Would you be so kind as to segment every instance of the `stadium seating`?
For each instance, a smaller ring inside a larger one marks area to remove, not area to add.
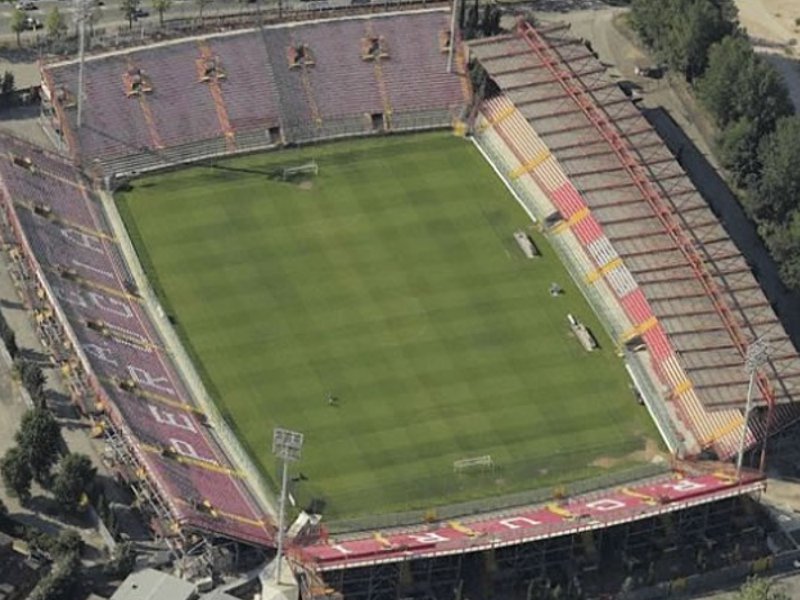
[[[417,13],[272,26],[264,29],[222,34],[198,40],[173,41],[156,46],[89,58],[85,76],[86,96],[82,126],[78,132],[74,102],[71,108],[54,93],[50,94],[64,118],[59,127],[73,155],[87,162],[97,159],[108,173],[139,171],[232,152],[267,148],[283,142],[302,142],[363,134],[394,128],[392,118],[402,130],[449,126],[463,108],[466,101],[463,75],[445,72],[447,55],[440,50],[439,34],[449,25],[446,11],[425,11]],[[76,97],[77,66],[73,61],[43,66],[43,86],[64,89],[68,98]],[[362,39],[381,35],[389,52],[379,61],[362,59]],[[225,78],[200,82],[198,62],[202,58],[216,60]],[[290,66],[289,53],[299,44],[305,44],[313,55],[313,66]],[[147,92],[132,93],[125,82],[135,70],[147,81]],[[375,127],[373,115],[379,116],[381,127]]]
[[[500,134],[500,139],[493,142],[494,146],[505,146],[510,155],[506,164],[531,165],[517,181],[530,181],[537,188],[547,193],[553,209],[558,211],[581,250],[568,254],[585,275],[595,272],[618,256],[590,211],[587,203],[570,181],[567,174],[552,156],[543,161],[535,158],[548,156],[548,148],[514,106],[503,94],[483,101],[480,117],[475,129],[479,132],[488,130]],[[675,356],[675,352],[662,326],[654,320],[654,314],[648,300],[623,265],[605,275],[614,293],[602,295],[606,303],[611,303],[621,308],[629,328],[622,331],[634,331],[636,327],[653,321],[657,324],[643,332],[642,337],[648,349],[653,368],[670,390],[682,388],[688,379]],[[742,421],[740,412],[735,410],[708,411],[698,399],[693,389],[689,387],[678,394],[665,398],[674,409],[676,414],[694,434],[694,452],[708,445],[713,446],[720,456],[729,456],[737,451]],[[611,307],[608,312],[615,315],[618,322],[623,322],[618,309]],[[479,135],[481,141],[494,138],[490,135]],[[520,172],[511,167],[508,171],[512,176]],[[754,442],[753,432],[748,430],[748,439]],[[502,155],[505,151],[501,148],[495,152]],[[559,238],[566,234],[559,228]],[[596,250],[601,246],[606,249],[602,251]]]
[[[233,35],[226,38],[210,40],[210,47],[213,53],[219,57],[227,76],[222,86],[229,119],[232,126],[237,133],[255,130],[262,131],[267,128],[280,125],[280,110],[278,92],[270,61],[266,59],[267,53],[262,36],[243,36]]]
[[[407,19],[391,19],[387,18],[374,20],[374,32],[390,41],[390,58],[384,61],[382,71],[394,113],[423,111],[444,107],[456,111],[464,102],[462,89],[454,78],[443,69],[443,60],[446,55],[442,53],[439,43],[439,34],[447,25],[441,20],[417,17]],[[399,45],[395,40],[404,40]]]
[[[347,116],[380,113],[384,110],[375,77],[373,63],[362,60],[359,50],[361,40],[367,33],[365,25],[370,21],[354,20],[335,22],[308,26],[294,34],[294,40],[308,44],[313,50],[317,65],[308,71],[313,95],[316,100],[322,120]]]
[[[143,96],[149,106],[153,119],[153,126],[164,146],[180,145],[223,135],[208,84],[199,82],[195,62],[201,56],[197,44],[177,44],[141,51],[135,58],[136,64],[148,74],[152,83],[153,91]],[[227,90],[227,81],[222,86]]]
[[[247,541],[265,543],[271,539],[271,529],[237,473],[208,428],[203,415],[182,382],[133,289],[132,280],[93,195],[86,187],[81,173],[65,159],[0,134],[0,188],[8,191],[1,196],[12,237],[5,239],[25,254],[47,284],[48,304],[57,306],[68,322],[66,334],[82,359],[92,388],[96,390],[110,424],[129,441],[129,451],[140,460],[171,509],[175,522],[191,527],[200,527]],[[45,299],[36,288],[28,294],[35,307]],[[11,157],[29,157],[28,167],[18,166]],[[46,211],[42,202],[30,203],[30,198],[47,199]],[[60,357],[65,349],[54,349]]]

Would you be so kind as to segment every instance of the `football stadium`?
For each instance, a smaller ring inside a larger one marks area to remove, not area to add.
[[[448,5],[408,5],[300,13],[257,26],[147,43],[42,64],[43,124],[60,151],[45,150],[18,138],[0,134],[0,190],[3,243],[13,261],[15,282],[96,437],[104,439],[114,471],[131,486],[156,538],[167,543],[176,557],[211,570],[219,547],[288,559],[273,583],[279,592],[293,586],[303,598],[484,597],[492,591],[530,597],[592,597],[617,590],[625,578],[676,590],[702,557],[704,569],[721,568],[734,559],[765,569],[765,532],[751,499],[765,488],[766,439],[799,419],[800,357],[745,259],[659,135],[586,45],[562,25],[518,20],[509,31],[465,40]],[[303,435],[283,472],[275,430]]]

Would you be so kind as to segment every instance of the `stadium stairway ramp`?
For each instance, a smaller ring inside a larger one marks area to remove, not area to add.
[[[146,97],[146,93],[142,92],[137,94],[137,98],[142,114],[144,120],[146,124],[153,148],[157,150],[162,150],[165,146],[158,131],[152,111]],[[140,69],[131,56],[127,57],[127,65],[129,72]]]
[[[322,117],[314,95],[312,82],[305,66],[301,66],[299,71],[288,68],[287,48],[295,43],[295,38],[287,29],[277,28],[262,36],[271,67],[280,108],[282,132],[285,142],[294,142],[315,139],[322,124]]]
[[[230,121],[218,75],[215,74],[202,83],[207,84],[214,103],[217,116],[220,124],[220,128],[225,138],[227,147],[229,152],[235,152],[237,149],[235,133]],[[198,44],[202,61],[216,60],[207,40],[198,40]]]
[[[61,102],[55,102],[51,101],[50,103],[57,117],[58,123],[62,124],[61,128],[62,134],[66,140],[66,145],[70,158],[77,162],[80,147],[78,142],[79,138],[66,115],[65,109]],[[52,73],[48,70],[44,69],[39,69],[44,82],[49,90],[54,90],[58,89],[54,81]],[[49,124],[44,128],[47,135],[51,131],[57,140],[59,135],[53,131],[53,127]],[[40,115],[40,122],[44,123],[45,119]]]
[[[381,100],[383,111],[384,126],[387,132],[392,129],[392,118],[393,110],[386,84],[381,62],[382,58],[378,55],[372,60],[376,82]],[[366,20],[365,25],[365,29],[367,37],[375,37],[373,25],[371,20]]]
[[[317,129],[321,128],[323,121],[319,107],[315,97],[309,71],[309,67],[304,61],[299,67],[299,71],[304,95],[307,103],[310,110],[313,121]],[[296,45],[297,41],[293,34],[289,33],[289,40],[292,46]]]
[[[613,288],[620,283],[611,279],[611,275],[620,272],[625,274],[626,285],[616,295],[615,299],[633,324],[633,331],[641,329],[657,374],[673,392],[665,400],[674,404],[676,414],[688,427],[699,448],[714,447],[720,456],[726,458],[735,454],[740,433],[741,412],[737,410],[708,412],[702,405],[691,387],[684,385],[688,378],[679,364],[663,329],[655,318],[646,299],[624,266],[624,261],[608,268],[606,263],[598,264],[587,248],[602,238],[611,247],[578,191],[574,188],[554,157],[547,154],[548,148],[540,139],[530,124],[507,97],[500,95],[483,102],[480,121],[476,122],[476,132],[494,130],[508,148],[518,166],[505,175],[510,178],[526,179],[541,190],[565,220],[558,227],[558,232],[571,229],[593,265],[592,271],[600,275],[592,277],[595,282],[605,278]],[[754,439],[750,430],[747,438]]]

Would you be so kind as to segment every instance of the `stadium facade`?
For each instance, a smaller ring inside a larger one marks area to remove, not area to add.
[[[536,507],[510,506],[498,512],[330,536],[322,530],[296,539],[289,553],[306,595],[387,598],[503,582],[512,588],[559,576],[574,592],[576,563],[586,582],[602,560],[603,543],[663,556],[696,543],[699,535],[731,546],[731,519],[748,531],[757,529],[745,497],[764,489],[763,475],[746,469],[739,478],[724,460],[733,457],[743,433],[749,448],[800,417],[795,395],[800,381],[800,359],[744,259],[666,146],[589,50],[558,26],[534,27],[522,21],[512,33],[458,45],[455,72],[447,73],[449,12],[437,9],[280,25],[169,42],[93,56],[85,62],[86,97],[80,127],[77,120],[77,62],[43,64],[44,117],[66,152],[56,155],[9,136],[0,136],[3,239],[13,260],[15,280],[74,396],[113,450],[115,467],[138,492],[156,530],[180,553],[200,539],[212,544],[220,538],[269,549],[275,534],[272,508],[215,413],[165,346],[162,321],[123,251],[106,191],[117,179],[214,157],[344,137],[450,127],[470,131],[473,140],[552,243],[625,356],[631,375],[676,462],[665,474],[586,494],[552,498]],[[747,422],[743,415],[748,380],[742,366],[748,346],[758,338],[769,340],[773,352],[757,379],[757,409]],[[474,91],[465,66],[470,56],[485,74]],[[757,557],[764,546],[755,538],[750,553],[740,550],[739,560]],[[485,574],[482,584],[471,580],[476,571]]]

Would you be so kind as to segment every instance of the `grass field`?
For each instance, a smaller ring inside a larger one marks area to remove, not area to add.
[[[275,480],[276,466],[270,454],[271,429],[277,425],[304,431],[307,443],[297,470],[307,477],[293,489],[300,502],[321,499],[330,518],[416,508],[552,485],[626,467],[643,458],[646,442],[657,437],[645,410],[634,401],[623,365],[593,314],[542,236],[532,233],[545,256],[526,261],[511,236],[514,230],[532,224],[471,144],[443,133],[345,142],[244,158],[139,180],[117,199],[143,263],[220,406],[265,472]],[[311,157],[319,162],[320,175],[301,185],[268,179],[265,174],[278,166],[303,162]],[[599,338],[603,350],[588,355],[568,330],[566,313],[578,314]],[[494,472],[454,475],[453,460],[487,454],[497,463]],[[547,292],[551,281],[560,283],[566,293],[555,299]],[[338,406],[328,406],[329,391],[339,398]]]

